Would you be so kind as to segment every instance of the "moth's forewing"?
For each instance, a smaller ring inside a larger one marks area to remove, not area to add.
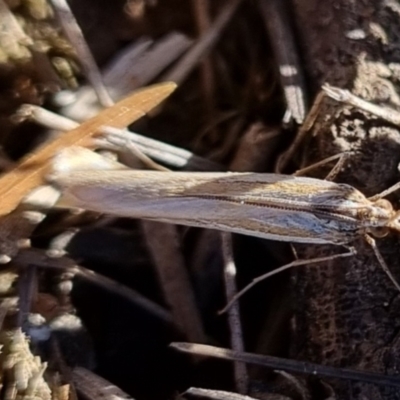
[[[346,243],[356,238],[360,223],[352,218],[335,218],[327,211],[317,211],[322,207],[327,210],[356,207],[362,200],[367,201],[362,194],[349,186],[308,178],[303,178],[272,174],[204,173],[172,173],[126,170],[128,171],[78,171],[71,173],[54,175],[52,179],[63,191],[63,205],[122,216],[155,220],[178,224],[230,231],[275,240],[308,243]]]

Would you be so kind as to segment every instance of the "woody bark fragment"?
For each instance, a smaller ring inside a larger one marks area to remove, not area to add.
[[[400,366],[399,362],[400,344],[396,339],[398,330],[396,319],[400,312],[399,301],[390,301],[397,296],[383,281],[384,277],[370,251],[356,243],[358,254],[355,258],[332,261],[321,267],[298,268],[294,295],[296,300],[293,349],[291,354],[299,359],[331,366],[342,366],[373,371],[386,371],[394,375]],[[346,89],[368,101],[398,109],[400,103],[396,88],[396,78],[393,71],[400,66],[391,49],[400,34],[398,22],[400,11],[396,2],[355,1],[351,4],[345,1],[305,0],[294,0],[294,8],[306,71],[315,94],[324,82]],[[355,151],[354,155],[335,181],[352,184],[368,196],[383,190],[400,179],[397,167],[400,160],[400,133],[394,126],[363,111],[325,99],[320,106],[319,113],[302,146],[303,158],[308,164],[345,151]],[[394,399],[398,394],[395,389],[384,387],[378,388],[367,384],[328,380],[338,399]],[[400,246],[396,235],[380,240],[379,248],[393,274],[398,278],[400,271],[398,256]],[[300,255],[301,258],[318,256],[331,250],[308,246]],[[320,171],[322,177],[327,171]]]

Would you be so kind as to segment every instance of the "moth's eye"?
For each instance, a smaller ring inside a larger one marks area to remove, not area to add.
[[[372,228],[370,232],[374,237],[378,238],[382,238],[388,235],[389,231],[389,229],[385,227],[375,227],[377,228]]]
[[[380,199],[375,202],[375,205],[385,210],[386,210],[390,211],[394,209],[393,208],[392,204],[386,199]]]

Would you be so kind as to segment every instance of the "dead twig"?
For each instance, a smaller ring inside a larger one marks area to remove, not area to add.
[[[400,387],[400,378],[396,376],[390,376],[378,373],[366,372],[345,368],[338,368],[305,362],[264,355],[255,354],[243,352],[237,352],[230,350],[212,346],[197,344],[176,342],[171,344],[170,347],[181,352],[208,357],[212,357],[232,361],[239,361],[275,369],[316,376],[323,376],[332,378],[359,381],[382,386]]]
[[[232,233],[223,232],[221,233],[222,241],[222,250],[224,261],[224,276],[226,296],[228,302],[236,295],[237,291],[235,279],[236,279],[236,266],[234,260],[232,242]],[[234,351],[244,351],[243,334],[241,325],[239,304],[237,301],[228,312],[228,320],[230,329],[231,341],[231,346]],[[234,362],[234,372],[236,388],[240,394],[248,393],[249,379],[246,365],[240,362]]]

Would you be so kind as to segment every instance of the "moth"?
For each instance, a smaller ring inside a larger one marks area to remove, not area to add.
[[[267,173],[246,173],[172,172],[131,170],[115,162],[105,161],[97,154],[81,148],[72,147],[59,153],[53,163],[53,172],[48,178],[63,193],[59,206],[78,208],[125,217],[139,218],[183,225],[220,230],[274,240],[301,243],[348,245],[361,236],[365,238],[374,250],[381,265],[400,291],[400,287],[389,271],[375,244],[373,237],[383,237],[391,230],[400,232],[400,211],[395,211],[390,202],[382,197],[397,189],[398,185],[369,199],[352,186],[313,178]],[[79,160],[85,160],[84,166]]]

